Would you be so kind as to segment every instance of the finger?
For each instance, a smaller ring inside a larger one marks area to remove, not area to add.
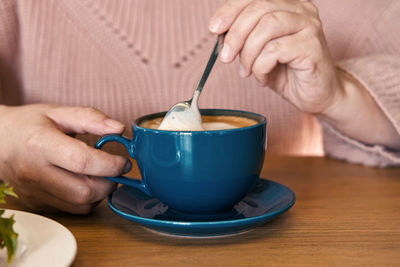
[[[297,70],[306,70],[314,67],[315,59],[314,53],[320,53],[315,49],[319,49],[317,43],[318,41],[314,38],[307,38],[308,36],[302,32],[296,34],[285,36],[281,38],[273,40],[267,43],[255,61],[252,68],[252,72],[256,79],[261,82],[265,81],[265,76],[271,72],[279,63],[284,64],[288,64],[288,66]]]
[[[109,180],[103,177],[93,176],[88,176],[88,183],[90,187],[94,188],[95,192],[95,195],[93,203],[99,202],[111,194],[116,189],[117,185],[116,183]]]
[[[98,177],[94,177],[83,175],[78,175],[54,166],[47,166],[39,173],[35,183],[30,184],[37,190],[41,190],[61,200],[61,201],[76,205],[88,205],[100,201],[110,194],[114,189],[115,191],[116,184],[104,178]]]
[[[286,75],[281,74],[287,72],[287,66],[283,64],[277,64],[277,66],[268,74],[266,76],[264,81],[259,81],[262,86],[267,86],[272,89],[274,90],[283,96],[285,96],[285,86],[288,82],[288,79]]]
[[[78,107],[60,106],[55,108],[48,111],[46,115],[58,125],[64,132],[73,133],[77,133],[82,134],[89,133],[98,135],[111,134],[113,133],[118,134],[123,132],[125,126],[121,123],[117,121],[110,119],[107,115],[100,111],[94,108],[90,107]]]
[[[221,60],[226,63],[232,62],[242,48],[249,34],[265,15],[281,11],[291,12],[295,13],[298,9],[299,1],[253,1],[242,10],[229,29],[224,41],[224,47],[221,53]],[[266,18],[266,26],[270,26],[270,20],[274,19],[273,15]],[[285,21],[278,21],[279,23],[274,22],[271,26],[278,27]]]
[[[304,16],[297,13],[282,11],[278,11],[263,15],[254,29],[247,38],[240,54],[240,62],[242,67],[241,76],[249,76],[254,62],[266,44],[270,41],[287,35],[291,35],[301,31],[307,26],[309,22]]]
[[[226,32],[239,14],[252,0],[227,0],[214,14],[210,20],[209,27],[210,31],[214,33],[219,34]]]
[[[242,11],[246,8],[257,10],[264,10],[266,13],[276,11],[286,11],[300,13],[310,16],[318,18],[318,10],[316,6],[312,3],[306,0],[299,1],[297,0],[260,0],[256,1],[252,0],[228,0],[216,11],[210,20],[209,26],[209,30],[214,33],[219,34],[226,32],[232,25]]]
[[[44,191],[40,190],[35,190],[35,193],[26,195],[19,192],[19,197],[20,201],[24,203],[27,207],[35,211],[46,212],[50,212],[63,211],[74,214],[88,214],[95,205],[96,204],[86,204],[78,205],[74,203],[67,202],[56,197]]]
[[[116,176],[129,170],[131,166],[130,161],[124,157],[110,154],[98,149],[90,147],[81,141],[70,137],[62,133],[55,129],[47,129],[47,130],[31,136],[27,142],[28,150],[38,156],[43,157],[50,163],[54,165],[70,171],[74,173],[97,176]]]

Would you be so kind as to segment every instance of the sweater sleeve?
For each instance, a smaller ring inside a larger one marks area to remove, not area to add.
[[[400,55],[374,55],[351,59],[338,62],[337,66],[350,74],[359,81],[365,87],[381,109],[391,122],[399,134],[400,139]],[[323,142],[326,155],[351,162],[372,166],[378,166],[382,167],[400,165],[400,151],[395,151],[389,148],[377,145],[368,145],[348,137],[342,134],[326,123],[321,122],[323,133]]]
[[[343,56],[337,58],[336,66],[350,74],[364,86],[393,125],[400,137],[400,37],[399,33],[400,25],[400,2],[396,0],[387,0],[376,2],[370,2],[366,6],[364,1],[353,2],[353,13],[356,17],[362,14],[364,19],[358,22],[358,26],[344,36],[347,40],[351,40],[345,46],[338,44]],[[344,135],[326,123],[321,122],[325,154],[332,157],[370,166],[400,166],[400,152],[390,148],[377,145],[368,145]],[[332,45],[334,46],[342,40],[338,38]],[[352,20],[348,17],[339,21]],[[360,8],[356,14],[354,7]]]

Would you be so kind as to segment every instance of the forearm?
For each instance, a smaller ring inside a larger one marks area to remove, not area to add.
[[[336,102],[324,112],[318,116],[327,122],[342,133],[352,138],[367,144],[376,145],[382,145],[395,150],[400,149],[400,136],[389,119],[361,83],[359,82],[349,74],[341,70],[338,70],[339,79],[341,82],[341,93]]]

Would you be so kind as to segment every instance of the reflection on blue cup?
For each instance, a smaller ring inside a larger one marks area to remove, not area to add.
[[[142,178],[142,180],[122,176],[106,178],[116,182],[137,188],[147,195],[155,197],[171,208],[179,212],[197,214],[214,214],[229,210],[248,193],[258,178],[264,161],[266,137],[266,118],[258,114],[243,111],[215,109],[203,109],[201,115],[224,116],[239,116],[253,119],[258,123],[247,127],[224,130],[202,131],[168,131],[145,128],[138,126],[144,121],[164,116],[166,112],[148,115],[137,119],[132,125],[133,138],[131,140],[119,135],[111,135],[103,136],[96,144],[95,148],[101,148],[105,143],[113,141],[121,143],[128,150],[130,157],[136,159]]]

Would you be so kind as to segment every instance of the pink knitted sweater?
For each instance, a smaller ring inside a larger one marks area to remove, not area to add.
[[[210,17],[223,0],[128,0],[0,0],[0,104],[17,105],[42,102],[70,105],[94,106],[128,125],[136,118],[144,114],[166,110],[176,102],[190,97],[204,67],[216,37],[209,33],[207,26]],[[330,49],[337,65],[353,75],[366,87],[400,133],[400,0],[316,0]],[[400,153],[384,147],[367,145],[347,137],[309,115],[302,113],[271,90],[260,87],[253,78],[240,78],[238,74],[238,62],[228,65],[217,63],[207,83],[199,102],[201,108],[226,108],[246,110],[264,114],[268,120],[268,153],[322,155],[323,149],[328,156],[369,165],[384,166],[400,164]],[[93,139],[81,137],[91,144]]]

